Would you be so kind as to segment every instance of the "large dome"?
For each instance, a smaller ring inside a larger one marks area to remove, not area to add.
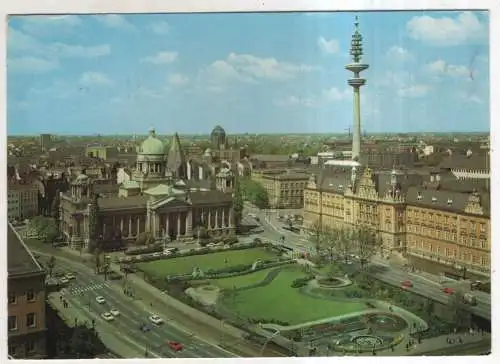
[[[215,135],[225,136],[226,134],[224,129],[219,125],[218,125],[214,127],[211,133],[212,136]]]
[[[164,155],[166,151],[165,150],[165,145],[160,139],[156,138],[155,130],[154,129],[150,129],[148,138],[142,143],[140,148],[139,150],[139,154],[146,155]]]

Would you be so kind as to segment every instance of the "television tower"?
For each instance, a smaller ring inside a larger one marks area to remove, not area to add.
[[[352,57],[352,63],[346,65],[345,68],[353,73],[353,77],[348,79],[348,83],[353,89],[354,94],[353,103],[353,114],[354,124],[352,140],[352,159],[359,162],[361,146],[361,126],[360,103],[360,90],[361,86],[365,85],[366,80],[360,77],[361,72],[369,68],[368,64],[361,63],[361,59],[363,54],[363,48],[362,44],[363,38],[359,30],[359,23],[358,16],[356,16],[354,26],[355,24],[355,29],[352,35],[350,54]]]

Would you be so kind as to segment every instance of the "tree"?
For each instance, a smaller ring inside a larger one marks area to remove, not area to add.
[[[36,216],[31,220],[29,228],[34,230],[39,239],[45,243],[53,243],[59,234],[59,230],[57,226],[56,220],[50,217]]]
[[[70,340],[67,341],[67,345],[65,349],[65,354],[73,358],[82,359],[88,359],[93,358],[101,352],[103,348],[103,346],[99,339],[95,330],[87,328],[85,325],[77,325],[73,330]]]
[[[361,226],[352,231],[352,236],[354,245],[354,249],[355,253],[359,258],[361,265],[362,271],[371,259],[380,249],[382,245],[382,241],[371,229],[366,226]]]
[[[50,277],[52,277],[53,270],[55,266],[56,262],[56,260],[55,256],[52,255],[47,263],[48,275]]]
[[[330,252],[331,258],[334,253],[341,257],[345,263],[349,262],[350,256],[353,252],[353,246],[352,237],[353,233],[352,229],[344,227],[337,228],[329,229],[326,232],[327,236],[326,241]]]
[[[267,192],[261,184],[249,178],[242,179],[241,187],[242,193],[245,199],[249,201],[255,205],[260,208],[267,208],[269,205],[269,200]]]
[[[451,317],[457,329],[469,328],[471,323],[471,313],[469,312],[467,304],[464,300],[464,291],[461,289],[457,289],[454,293],[449,296],[449,304],[451,312]]]
[[[311,227],[310,231],[311,233],[309,237],[309,239],[314,246],[317,255],[318,254],[319,255],[321,250],[324,248],[325,240],[325,235],[326,235],[323,229],[322,228],[320,220],[316,220]]]
[[[242,193],[240,181],[239,174],[236,167],[234,177],[234,184],[232,200],[233,216],[233,222],[237,232],[239,232],[243,214],[244,203]]]

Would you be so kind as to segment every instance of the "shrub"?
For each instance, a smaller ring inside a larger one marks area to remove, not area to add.
[[[297,288],[305,286],[310,280],[314,279],[314,276],[312,275],[308,275],[308,276],[295,279],[292,283],[291,286],[293,288]]]
[[[124,255],[138,255],[143,254],[154,253],[163,251],[163,244],[161,243],[157,243],[159,244],[155,244],[145,247],[127,250]]]

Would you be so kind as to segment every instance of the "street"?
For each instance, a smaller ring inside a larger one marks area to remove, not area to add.
[[[236,356],[222,349],[210,344],[190,333],[184,332],[170,322],[171,318],[162,317],[166,323],[159,325],[153,325],[148,318],[151,313],[155,313],[154,307],[150,307],[148,302],[133,299],[125,295],[115,283],[105,281],[104,277],[94,275],[90,269],[81,269],[77,271],[73,265],[61,259],[57,259],[57,270],[75,273],[76,277],[64,290],[63,298],[67,300],[70,306],[78,308],[82,313],[82,321],[87,320],[91,317],[95,319],[98,331],[114,332],[123,341],[124,345],[129,345],[141,352],[149,351],[149,357],[185,358],[226,357],[234,357]],[[110,322],[106,322],[100,315],[108,311],[113,308],[120,310],[120,315]],[[174,352],[166,345],[169,340],[181,342],[185,347],[182,351]],[[151,331],[144,333],[139,329],[142,322],[151,325]],[[106,299],[106,303],[100,304],[96,302],[96,296],[102,296]],[[51,299],[59,300],[59,294],[51,295]]]

